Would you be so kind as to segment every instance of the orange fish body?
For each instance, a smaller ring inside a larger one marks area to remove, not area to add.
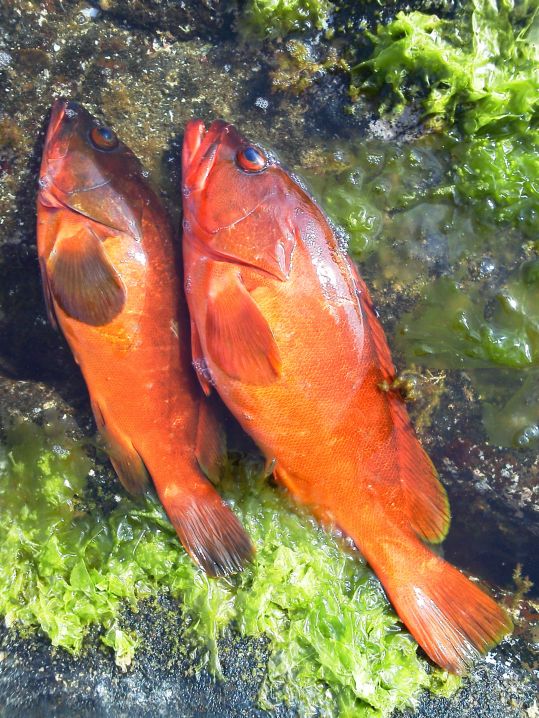
[[[85,377],[98,427],[105,439],[110,458],[124,486],[133,494],[145,491],[151,476],[163,505],[188,553],[211,574],[223,574],[239,569],[252,550],[241,525],[200,470],[201,465],[211,474],[219,459],[219,430],[192,373],[188,323],[169,221],[157,197],[146,184],[139,161],[110,129],[99,125],[89,113],[75,103],[59,100],[54,105],[43,153],[38,200],[38,250],[49,314],[62,330]]]
[[[301,503],[307,504],[322,521],[339,527],[352,538],[376,572],[403,622],[434,662],[454,672],[462,672],[474,657],[500,639],[510,629],[510,621],[494,602],[453,567],[429,550],[422,541],[442,541],[450,525],[447,497],[434,468],[414,434],[402,398],[380,386],[394,379],[394,371],[384,333],[375,315],[367,289],[339,246],[324,215],[302,188],[276,161],[249,143],[231,126],[217,121],[206,131],[201,121],[192,121],[186,128],[183,155],[184,240],[185,288],[192,321],[193,360],[206,393],[214,385],[230,410],[262,450],[275,475]]]

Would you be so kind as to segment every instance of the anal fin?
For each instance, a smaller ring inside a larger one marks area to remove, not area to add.
[[[215,397],[207,398],[199,400],[199,410],[195,454],[199,465],[204,474],[215,484],[219,482],[222,467],[226,458],[226,436],[221,422],[222,408]]]
[[[148,472],[142,459],[127,435],[120,430],[111,420],[106,418],[101,405],[96,401],[92,399],[92,407],[98,428],[105,442],[107,453],[121,483],[128,492],[133,495],[139,495],[145,493],[151,484]]]

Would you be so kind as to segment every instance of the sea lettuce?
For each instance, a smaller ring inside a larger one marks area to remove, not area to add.
[[[330,13],[333,6],[328,0],[248,0],[242,20],[242,28],[247,33],[268,37],[285,36],[292,32],[308,29],[324,29],[327,25]]]
[[[419,12],[400,12],[392,23],[379,26],[376,33],[370,35],[374,46],[371,57],[355,66],[352,71],[356,91],[371,86],[380,89],[387,84],[401,104],[420,99],[425,115],[439,116],[448,122],[458,124],[467,135],[483,131],[507,133],[509,127],[528,130],[539,109],[539,77],[537,73],[539,58],[537,39],[537,2],[515,4],[510,0],[471,0],[458,19],[445,19]]]
[[[371,91],[390,90],[380,109],[398,111],[408,104],[420,104],[424,118],[432,127],[446,131],[454,167],[453,180],[458,199],[463,202],[474,201],[478,211],[500,222],[512,223],[531,235],[539,228],[539,129],[539,0],[516,2],[512,0],[470,0],[453,20],[418,12],[400,12],[392,22],[380,26],[370,36],[373,46],[372,55],[352,68],[352,97]]]
[[[138,650],[139,638],[122,625],[122,610],[127,604],[135,611],[140,600],[168,590],[188,620],[182,641],[200,649],[201,660],[219,675],[219,639],[232,622],[243,636],[265,636],[269,644],[269,663],[259,699],[266,706],[285,701],[298,707],[301,715],[327,715],[380,717],[414,703],[422,689],[429,688],[441,694],[451,692],[458,682],[440,670],[429,671],[412,638],[402,629],[378,582],[356,551],[317,526],[306,514],[293,508],[282,491],[268,484],[255,460],[233,461],[228,466],[220,488],[242,520],[257,547],[256,561],[241,574],[228,580],[210,580],[188,559],[158,502],[150,498],[133,501],[118,487],[118,494],[96,502],[96,466],[79,443],[59,432],[53,436],[31,422],[23,422],[9,433],[0,460],[0,612],[9,624],[25,631],[35,627],[50,638],[53,644],[79,654],[91,626],[100,626],[102,642],[114,650],[118,664],[126,670]]]
[[[496,293],[488,310],[460,288],[457,282],[446,277],[433,282],[427,291],[424,301],[414,310],[402,318],[400,326],[400,338],[409,361],[419,361],[428,366],[439,368],[489,368],[495,366],[514,369],[539,369],[539,259],[525,262],[515,274]]]

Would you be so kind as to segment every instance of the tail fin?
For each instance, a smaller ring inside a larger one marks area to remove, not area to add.
[[[193,559],[211,576],[222,576],[241,571],[245,563],[252,559],[254,552],[253,545],[238,519],[207,480],[197,476],[196,480],[186,485],[183,481],[181,484],[168,483],[162,491],[158,490],[160,500],[184,547]]]
[[[355,532],[368,535],[354,536],[354,531],[349,532],[379,578],[399,617],[426,653],[435,663],[453,673],[464,674],[479,654],[486,652],[501,640],[512,628],[511,620],[502,608],[454,567],[433,553],[412,533],[384,520],[382,512],[380,526],[373,526],[377,519],[373,512],[369,512],[368,531]]]
[[[437,557],[432,560],[429,555],[428,563],[421,566],[414,581],[408,585],[394,588],[388,581],[388,595],[401,619],[430,658],[437,664],[453,673],[463,674],[479,655],[485,653],[498,643],[512,628],[512,623],[508,616],[490,597],[450,564]]]

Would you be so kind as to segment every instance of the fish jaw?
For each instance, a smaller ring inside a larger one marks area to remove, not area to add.
[[[44,145],[44,150],[42,158],[41,167],[42,173],[46,170],[51,159],[58,159],[65,156],[67,148],[60,152],[56,151],[56,145],[55,138],[63,121],[65,114],[67,100],[62,98],[56,100],[52,107]]]
[[[184,196],[188,196],[193,192],[204,190],[207,180],[216,160],[218,152],[225,142],[229,133],[235,129],[223,120],[215,120],[207,130],[201,119],[189,121],[185,131],[182,158],[183,180],[183,188]]]
[[[201,119],[193,119],[188,122],[185,128],[182,150],[182,175],[184,179],[188,171],[206,133],[206,129],[204,123]]]
[[[57,172],[57,165],[64,161],[68,153],[73,126],[65,122],[66,117],[71,117],[79,110],[80,106],[64,98],[59,98],[54,103],[52,107],[44,144],[40,170],[38,200],[44,205],[51,208],[59,208],[64,205],[57,196],[54,186],[54,178]]]

